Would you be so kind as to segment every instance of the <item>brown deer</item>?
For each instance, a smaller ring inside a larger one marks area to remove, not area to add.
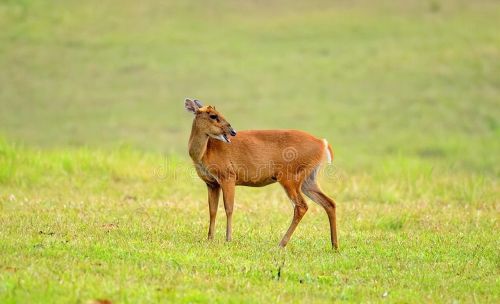
[[[308,208],[302,193],[323,207],[328,216],[330,226],[331,242],[334,249],[338,249],[338,244],[336,226],[336,203],[321,191],[316,180],[317,174],[321,164],[325,162],[331,163],[333,156],[333,150],[326,140],[319,139],[305,132],[296,130],[252,130],[236,132],[225,118],[212,106],[204,106],[197,100],[187,98],[185,102],[185,109],[195,115],[189,140],[189,154],[193,161],[198,175],[207,184],[210,221],[208,235],[208,239],[212,239],[214,235],[214,227],[220,193],[222,189],[224,205],[227,218],[226,235],[226,240],[230,241],[232,237],[232,217],[236,185],[256,187],[264,186],[277,182],[281,184],[294,206],[294,215],[290,226],[280,242],[280,246],[285,247]]]

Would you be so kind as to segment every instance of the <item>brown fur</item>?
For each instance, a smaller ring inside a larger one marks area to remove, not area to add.
[[[290,199],[294,204],[294,215],[291,225],[279,244],[284,247],[288,242],[295,229],[308,208],[303,193],[323,207],[327,213],[330,222],[331,242],[333,247],[337,250],[338,246],[336,227],[336,213],[335,202],[322,192],[316,182],[316,174],[319,167],[325,159],[325,142],[305,132],[296,130],[255,130],[238,132],[236,136],[231,137],[231,142],[227,143],[215,138],[224,135],[228,138],[230,133],[234,131],[222,115],[212,106],[200,107],[200,102],[186,99],[186,109],[194,113],[195,117],[189,142],[189,154],[194,162],[199,177],[207,184],[210,219],[208,238],[212,240],[214,233],[215,220],[220,192],[222,191],[227,220],[226,240],[231,240],[235,185],[259,187],[277,182],[281,184]],[[327,148],[333,159],[333,152],[329,144]],[[212,119],[210,115],[216,115],[217,119]]]

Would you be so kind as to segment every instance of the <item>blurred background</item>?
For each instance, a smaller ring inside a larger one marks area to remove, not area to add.
[[[197,1],[94,1],[1,0],[0,8],[0,136],[14,142],[47,148],[66,146],[83,146],[113,149],[124,145],[154,153],[177,154],[187,158],[187,144],[192,118],[183,108],[184,97],[194,97],[217,107],[237,130],[290,128],[304,130],[328,139],[336,151],[336,163],[350,170],[368,170],[382,160],[400,157],[438,164],[453,170],[498,176],[500,94],[500,3],[496,1],[429,0],[425,1],[230,1],[214,0],[201,3]]]

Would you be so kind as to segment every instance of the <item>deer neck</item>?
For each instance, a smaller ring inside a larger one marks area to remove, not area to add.
[[[192,159],[195,163],[200,163],[202,158],[206,151],[208,142],[209,136],[203,132],[197,127],[197,123],[196,118],[193,122],[191,134],[189,140],[189,154]]]

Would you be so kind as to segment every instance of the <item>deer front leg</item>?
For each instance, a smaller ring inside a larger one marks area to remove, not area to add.
[[[235,186],[235,182],[233,181],[227,181],[221,185],[222,187],[223,197],[225,210],[227,219],[226,234],[226,241],[231,241],[232,237],[232,217],[234,202]]]
[[[220,191],[220,186],[218,185],[211,185],[207,184],[208,196],[209,212],[210,218],[210,222],[208,234],[208,238],[209,240],[213,239],[215,230],[215,222],[217,211],[219,199]]]

